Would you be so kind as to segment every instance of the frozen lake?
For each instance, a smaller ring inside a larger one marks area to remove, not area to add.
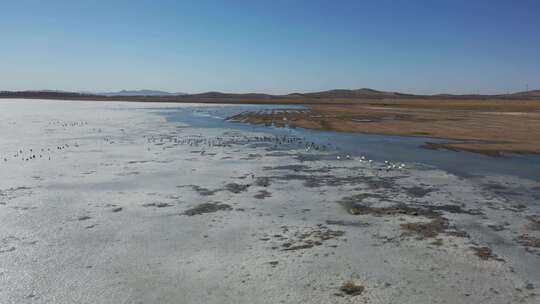
[[[329,303],[488,303],[538,303],[540,252],[539,184],[532,173],[523,178],[517,171],[536,166],[536,160],[517,157],[493,158],[475,154],[425,150],[420,147],[426,139],[326,132],[248,125],[224,120],[242,110],[272,110],[273,106],[229,106],[145,103],[24,100],[1,100],[0,105],[0,300],[1,304],[38,303]],[[351,282],[365,290],[359,295],[349,295],[341,287]],[[385,160],[406,163],[404,169],[386,170]],[[358,161],[360,154],[375,160],[371,163]],[[306,151],[305,145],[325,147]]]

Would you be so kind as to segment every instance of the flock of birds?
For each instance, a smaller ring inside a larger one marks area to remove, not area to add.
[[[70,145],[66,143],[66,144],[59,145],[51,147],[41,148],[19,148],[14,152],[4,154],[0,156],[1,163],[7,163],[10,161],[18,160],[26,162],[40,159],[44,159],[51,160],[51,154],[57,151],[61,151],[66,149],[70,147]],[[48,126],[52,126],[65,128],[72,127],[79,127],[88,125],[88,121],[73,121],[69,122],[58,120],[52,120],[47,123]]]
[[[56,150],[63,150],[69,148],[69,144],[65,144],[51,148],[45,148],[35,149],[31,148],[27,149],[22,148],[18,149],[15,153],[7,155],[0,156],[5,164],[11,160],[32,161],[33,160],[47,158],[45,159],[51,160],[51,153]]]
[[[396,163],[386,160],[384,162],[384,167],[387,171],[397,169],[404,169],[406,164],[402,163]],[[364,156],[360,156],[358,160],[360,162],[365,162],[369,164],[370,164],[374,161],[371,159],[369,159]],[[339,156],[341,155],[336,156],[337,161],[338,160],[353,160],[353,158],[348,154],[344,156],[346,157]]]
[[[284,136],[243,136],[235,135],[226,137],[222,136],[212,137],[204,137],[200,135],[179,136],[163,135],[156,135],[147,137],[147,143],[159,145],[164,145],[168,143],[176,145],[187,145],[195,147],[230,147],[239,144],[252,144],[269,143],[271,147],[276,148],[282,147],[297,148],[303,147],[305,152],[316,151],[326,151],[331,148],[331,144],[319,144],[312,142],[300,137],[283,135]],[[405,169],[405,164],[385,160],[383,168],[387,170]],[[335,156],[338,161],[345,160],[355,160],[352,156],[348,154],[344,156],[339,155]],[[369,164],[373,163],[373,160],[361,155],[357,161]],[[207,150],[202,150],[199,154],[204,155]]]
[[[232,145],[247,144],[259,144],[264,143],[273,148],[295,148],[299,149],[303,148],[305,152],[318,151],[326,151],[331,149],[332,144],[319,144],[300,137],[284,135],[282,136],[252,136],[233,134],[228,136],[206,137],[199,135],[193,135],[185,136],[165,134],[167,135],[161,135],[145,136],[148,143],[160,146],[167,143],[177,145],[186,145],[199,147],[204,146],[209,148],[214,147],[231,147]],[[68,143],[51,148],[31,149],[26,149],[20,148],[13,154],[0,156],[4,163],[13,159],[17,159],[23,161],[30,161],[43,158],[51,160],[51,153],[56,150],[59,151],[70,147]],[[64,128],[85,126],[89,123],[85,121],[66,122],[58,120],[54,120],[47,123],[50,125],[59,126]],[[404,169],[406,164],[385,160],[382,168],[387,170]],[[343,156],[337,154],[336,158],[338,161],[355,159],[348,154]],[[370,164],[374,161],[364,156],[359,156],[358,161]],[[115,142],[112,138],[104,137],[105,141],[111,144]],[[201,156],[205,153],[204,149],[201,153]],[[96,132],[101,133],[101,128]],[[340,150],[336,147],[335,150]],[[91,130],[96,131],[96,129]]]
[[[307,152],[311,150],[320,150],[324,151],[328,148],[327,145],[320,145],[313,142],[307,142],[302,138],[294,136],[240,136],[236,135],[227,137],[219,136],[213,138],[200,136],[201,135],[180,136],[160,135],[147,137],[147,142],[159,145],[162,145],[168,142],[169,143],[181,145],[197,146],[218,147],[231,146],[237,144],[253,144],[266,143],[275,148],[286,146],[298,145],[302,145]]]
[[[88,125],[88,122],[86,121],[75,121],[69,122],[58,120],[53,120],[49,122],[48,121],[48,125],[64,127],[78,127]]]

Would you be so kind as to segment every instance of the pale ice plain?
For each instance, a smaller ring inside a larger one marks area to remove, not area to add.
[[[510,176],[486,176],[482,182],[410,163],[398,170],[386,170],[384,163],[322,157],[329,152],[310,149],[311,160],[298,159],[299,152],[305,154],[305,144],[299,138],[276,138],[269,134],[217,128],[196,128],[168,122],[154,111],[191,105],[25,100],[2,100],[0,106],[0,303],[538,303],[540,282],[540,215],[537,195],[521,201],[512,192],[540,189],[539,182]],[[347,281],[361,287],[353,295],[341,288]]]

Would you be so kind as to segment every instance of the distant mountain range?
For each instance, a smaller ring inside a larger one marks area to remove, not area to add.
[[[411,96],[415,96],[416,95],[394,92],[378,91],[373,89],[365,88],[353,90],[343,89],[337,89],[318,92],[306,93],[295,93],[290,95],[305,97],[318,98],[374,98],[372,97],[381,98],[391,98]]]
[[[90,93],[57,91],[53,90],[25,91],[0,91],[0,98],[20,98],[78,100],[105,100],[173,102],[178,102],[243,103],[255,102],[260,103],[300,103],[353,102],[357,100],[411,99],[426,99],[433,100],[456,99],[523,99],[540,100],[540,90],[534,90],[509,94],[482,95],[478,94],[465,94],[459,95],[451,94],[419,95],[394,92],[380,91],[367,88],[353,90],[341,89],[303,93],[293,93],[285,95],[274,95],[259,93],[235,93],[209,92],[193,94],[175,93],[153,90],[123,90],[116,92]]]
[[[143,89],[141,90],[123,90],[116,92],[105,92],[95,93],[95,95],[104,96],[171,96],[188,95],[185,93],[172,93],[164,91],[152,90]]]

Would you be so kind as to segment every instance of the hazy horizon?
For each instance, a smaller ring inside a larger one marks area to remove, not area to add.
[[[201,1],[196,4],[182,1],[114,1],[97,1],[86,3],[63,0],[55,1],[29,1],[6,2],[0,14],[0,32],[4,42],[0,52],[0,90],[56,90],[86,92],[108,92],[145,89],[172,92],[196,93],[214,91],[237,93],[253,92],[275,94],[361,88],[417,94],[503,94],[540,88],[540,17],[540,2],[532,1],[474,1],[369,1],[361,3],[354,1],[274,1],[270,3],[263,1]]]
[[[363,88],[338,88],[316,91],[294,91],[282,93],[272,93],[252,91],[218,91],[214,90],[191,92],[175,92],[171,91],[148,88],[121,89],[108,91],[99,91],[79,90],[75,91],[51,89],[34,89],[12,90],[6,90],[0,88],[0,92],[52,92],[75,93],[87,94],[106,95],[114,95],[122,92],[126,92],[130,93],[148,91],[157,93],[158,92],[174,95],[191,95],[207,93],[241,94],[265,94],[278,96],[295,94],[313,93],[336,90],[357,90],[368,89],[383,92],[387,92],[416,95],[442,95],[446,94],[453,95],[499,95],[538,91],[540,90],[537,88],[528,88],[528,90],[522,90],[486,93],[471,92],[459,93],[438,92],[432,93],[415,93],[392,90],[383,90],[361,87]]]

